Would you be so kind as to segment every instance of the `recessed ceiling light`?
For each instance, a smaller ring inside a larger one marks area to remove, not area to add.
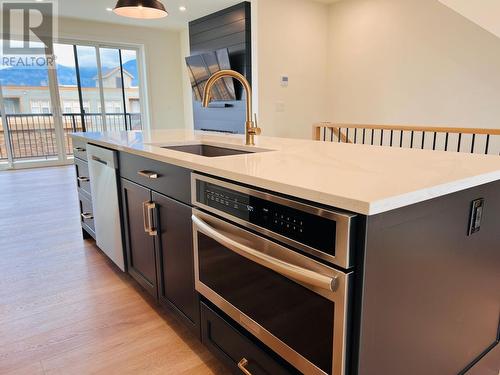
[[[182,13],[183,12],[187,10],[188,9],[184,6],[180,6],[179,9]]]
[[[109,12],[113,11],[113,9],[108,7],[107,9],[106,7],[106,11],[110,11]]]
[[[44,0],[36,0],[36,2],[42,2]]]

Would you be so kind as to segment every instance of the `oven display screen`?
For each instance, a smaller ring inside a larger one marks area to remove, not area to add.
[[[197,180],[197,189],[198,201],[203,204],[286,237],[335,257],[336,222],[332,220],[305,212],[266,200],[203,181]]]

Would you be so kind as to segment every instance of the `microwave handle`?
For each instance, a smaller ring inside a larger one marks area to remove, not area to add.
[[[192,221],[198,230],[216,241],[222,245],[228,248],[242,256],[293,280],[324,289],[328,291],[335,291],[336,285],[336,277],[329,277],[307,269],[283,261],[242,244],[234,240],[219,232],[204,221],[195,215],[192,215]]]

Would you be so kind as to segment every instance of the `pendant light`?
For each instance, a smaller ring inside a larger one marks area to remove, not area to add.
[[[118,15],[131,18],[146,19],[154,19],[166,17],[168,13],[165,8],[161,1],[157,0],[118,0],[114,9],[113,8],[113,12]]]

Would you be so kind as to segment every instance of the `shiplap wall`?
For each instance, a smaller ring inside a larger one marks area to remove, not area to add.
[[[250,2],[244,2],[196,20],[189,23],[190,53],[194,55],[210,52],[224,48],[228,49],[231,64],[231,68],[241,73],[251,82],[251,29]],[[221,102],[231,106],[226,108],[202,108],[201,102],[193,100],[194,129],[226,131],[236,133],[244,133],[245,113],[245,97],[240,84],[235,82],[235,86],[238,100]]]

